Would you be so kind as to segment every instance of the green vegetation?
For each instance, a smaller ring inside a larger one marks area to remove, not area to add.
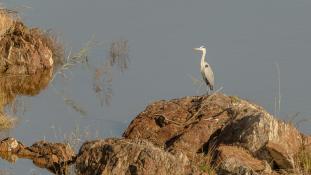
[[[216,171],[214,167],[209,164],[201,164],[199,167],[200,171],[201,171],[208,174],[209,175],[216,175]]]
[[[195,159],[197,163],[199,170],[204,173],[207,173],[207,175],[217,175],[216,171],[217,167],[217,165],[214,161],[215,151],[215,145],[213,144],[211,144],[208,149],[209,150],[203,150],[203,147],[201,151],[201,153],[197,154],[197,157]]]

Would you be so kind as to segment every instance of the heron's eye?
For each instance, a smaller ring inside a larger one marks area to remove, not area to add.
[[[208,66],[208,64],[206,64],[205,67],[206,69]]]

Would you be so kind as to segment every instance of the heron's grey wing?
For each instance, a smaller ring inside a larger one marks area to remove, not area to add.
[[[206,81],[207,81],[206,83],[208,84],[211,90],[213,90],[214,84],[214,74],[210,65],[206,63],[204,69],[204,74],[206,78],[205,82]]]

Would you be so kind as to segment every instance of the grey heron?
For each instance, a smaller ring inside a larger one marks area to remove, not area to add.
[[[208,91],[211,90],[213,90],[214,86],[214,74],[211,67],[207,62],[205,59],[207,52],[205,47],[203,46],[202,46],[198,48],[194,48],[194,50],[201,51],[202,51],[201,64],[200,63],[201,68],[200,69],[203,79],[207,86],[208,86],[209,90],[208,89],[207,92],[208,95]]]

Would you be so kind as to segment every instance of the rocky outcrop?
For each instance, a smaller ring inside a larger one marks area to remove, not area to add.
[[[302,135],[293,125],[277,119],[265,111],[262,107],[236,97],[217,93],[209,96],[202,96],[186,97],[179,99],[157,101],[151,104],[132,121],[124,133],[122,138],[97,140],[84,143],[75,157],[73,152],[65,145],[40,142],[30,147],[26,147],[19,142],[9,139],[0,144],[0,151],[10,150],[20,156],[31,158],[35,164],[47,168],[56,173],[61,174],[65,172],[65,166],[74,162],[78,174],[122,174],[126,175],[147,174],[171,174],[186,175],[190,174],[197,175],[202,174],[261,175],[288,174],[292,171],[296,174],[306,175],[311,173],[308,161],[311,162],[311,136]],[[51,167],[59,167],[57,171]],[[301,169],[297,172],[298,165]],[[47,151],[38,151],[42,149]]]
[[[6,105],[14,101],[17,95],[35,95],[37,94],[48,85],[53,75],[53,69],[63,61],[63,50],[61,45],[47,32],[42,31],[38,28],[29,28],[23,24],[21,20],[17,16],[16,12],[6,9],[0,8],[0,18],[1,22],[0,27],[0,100],[0,130],[11,128],[15,126],[15,120],[7,115],[4,109]]]
[[[0,51],[1,55],[0,64],[0,73],[26,75],[30,75],[42,70],[52,68],[53,66],[53,54],[51,49],[46,44],[46,39],[49,39],[38,29],[28,29],[22,22],[18,21],[14,21],[10,28],[1,36],[0,43]]]
[[[133,120],[123,135],[126,138],[146,139],[157,145],[167,151],[172,153],[180,151],[187,155],[190,159],[197,156],[198,152],[202,152],[207,153],[213,150],[220,155],[214,157],[214,161],[218,162],[217,167],[220,172],[226,171],[235,174],[243,174],[266,173],[281,169],[289,170],[293,169],[295,165],[294,160],[295,155],[302,149],[304,136],[294,127],[290,124],[286,123],[275,118],[264,110],[263,108],[252,103],[233,96],[228,96],[221,94],[213,94],[215,95],[200,97],[188,97],[166,101],[164,100],[155,102],[149,106]]]
[[[0,143],[0,157],[7,160],[11,162],[15,162],[19,158],[24,158],[31,159],[36,166],[47,169],[53,173],[58,174],[66,174],[68,166],[74,162],[75,158],[75,154],[73,150],[69,145],[61,143],[51,143],[43,141],[36,142],[32,146],[28,147],[24,145],[20,142],[13,138],[5,138]]]
[[[59,64],[62,64],[63,57],[64,53],[62,45],[57,42],[54,36],[50,35],[52,34],[44,31],[38,28],[30,28],[25,25],[17,16],[17,12],[6,9],[1,8],[0,11],[1,24],[0,25],[0,74],[19,75],[31,75],[42,71],[47,69],[51,69]]]

